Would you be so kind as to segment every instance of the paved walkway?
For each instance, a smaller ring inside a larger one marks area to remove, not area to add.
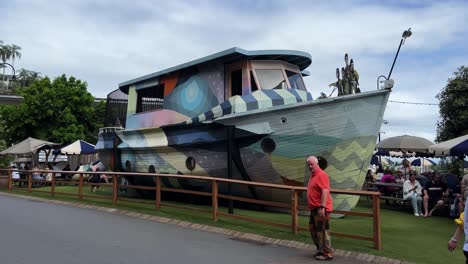
[[[2,256],[2,263],[51,263],[129,263],[133,264],[144,263],[221,263],[225,264],[250,263],[317,263],[312,257],[313,250],[311,245],[293,241],[281,240],[245,233],[166,218],[109,208],[36,198],[0,192],[1,197],[0,202],[0,225],[4,227],[0,239],[3,252],[9,252]],[[336,250],[334,263],[344,263],[353,264],[369,262],[376,263],[405,263],[400,261],[365,254]]]

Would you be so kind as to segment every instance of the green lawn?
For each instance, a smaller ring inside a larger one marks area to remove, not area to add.
[[[451,254],[447,249],[447,242],[453,233],[455,228],[453,220],[445,217],[434,217],[426,218],[413,216],[408,210],[400,210],[390,207],[386,207],[382,202],[381,219],[381,226],[383,250],[379,251],[373,249],[373,242],[337,237],[332,238],[333,247],[341,249],[366,253],[419,263],[463,263],[463,252],[459,249]],[[244,232],[255,233],[273,238],[295,240],[310,243],[310,238],[307,232],[301,232],[296,235],[291,234],[289,229],[267,226],[224,217],[220,217],[217,223],[212,222],[210,213],[204,213],[195,211],[164,207],[159,211],[154,210],[154,204],[137,204],[119,201],[116,208],[135,211],[142,213],[161,216],[198,223],[226,228]],[[331,224],[332,231],[370,236],[372,235],[372,222],[370,218],[347,216],[340,219],[332,219]],[[275,222],[290,223],[290,215],[283,213],[262,212],[235,208],[235,214],[259,218]],[[100,188],[104,189],[97,192],[99,196],[108,197],[108,200],[92,198],[86,198],[80,202],[100,206],[113,207],[110,198],[112,189],[108,187]],[[370,204],[363,199],[354,211],[371,211]],[[14,190],[13,192],[22,194],[51,199],[50,194],[44,193],[27,193],[23,191]],[[77,193],[77,187],[71,186],[55,187],[60,192]],[[55,199],[67,201],[78,202],[77,196],[56,195]],[[300,217],[299,221],[301,226],[306,227],[308,222],[308,217]],[[190,205],[190,207],[194,207],[210,209],[210,206]],[[94,194],[89,192],[89,188],[84,188],[84,194]],[[32,189],[35,190],[51,190],[47,187]],[[225,207],[219,210],[227,211]]]

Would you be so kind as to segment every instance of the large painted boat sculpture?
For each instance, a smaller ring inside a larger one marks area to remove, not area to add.
[[[228,162],[232,162],[231,176],[235,179],[300,186],[306,186],[309,176],[305,160],[310,155],[318,155],[331,179],[332,188],[360,190],[374,149],[391,89],[383,89],[314,100],[304,85],[303,77],[310,74],[304,70],[312,63],[310,55],[304,52],[287,50],[271,50],[249,51],[238,48],[232,48],[215,54],[122,83],[119,89],[108,95],[106,127],[101,129],[97,146],[100,158],[112,171],[147,172],[228,177]],[[289,203],[290,193],[262,188],[249,188],[232,186],[232,194],[247,197]],[[210,191],[210,185],[203,182],[171,179],[162,181],[168,187]],[[337,210],[350,210],[356,205],[359,196],[335,195],[333,207]],[[130,183],[140,185],[155,185],[153,178],[140,178]],[[220,185],[220,192],[227,193],[227,186]]]

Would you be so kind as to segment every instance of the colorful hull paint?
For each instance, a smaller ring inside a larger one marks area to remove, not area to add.
[[[305,162],[307,156],[314,155],[326,158],[328,165],[326,172],[330,175],[332,188],[361,190],[365,175],[375,144],[390,91],[382,90],[313,101],[309,93],[293,89],[276,91],[257,91],[247,96],[234,96],[204,113],[177,125],[156,128],[123,130],[116,133],[101,133],[97,144],[102,160],[110,165],[113,156],[119,159],[121,169],[128,171],[189,174],[219,177],[227,177],[227,158],[226,149],[227,127],[234,126],[234,155],[233,178],[263,182],[306,186],[309,175]],[[290,202],[289,192],[258,188],[252,189],[235,186],[232,192],[237,195],[281,202]],[[210,186],[202,182],[172,179],[163,181],[166,186],[189,189],[209,191]],[[356,204],[359,197],[346,195],[334,195],[334,210],[351,210]],[[190,157],[197,163],[193,170],[187,169],[186,161]],[[151,179],[145,179],[134,184],[154,185]],[[117,149],[110,148],[116,139],[121,141]],[[227,192],[227,186],[220,185],[220,192]]]

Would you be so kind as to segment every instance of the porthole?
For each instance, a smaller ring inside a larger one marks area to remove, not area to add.
[[[325,158],[318,156],[320,157],[317,157],[319,165],[319,167],[323,170],[324,170],[328,167],[328,163],[326,159]]]
[[[148,172],[151,173],[156,173],[156,171],[154,165],[150,165],[148,169]]]
[[[196,161],[193,157],[189,156],[186,160],[185,164],[187,169],[191,171],[193,171],[195,169],[196,165]]]
[[[272,153],[276,148],[276,144],[274,140],[270,138],[264,138],[261,143],[261,147],[264,152],[267,153]]]
[[[282,124],[286,124],[288,121],[286,117],[283,117],[280,119],[281,123]]]

